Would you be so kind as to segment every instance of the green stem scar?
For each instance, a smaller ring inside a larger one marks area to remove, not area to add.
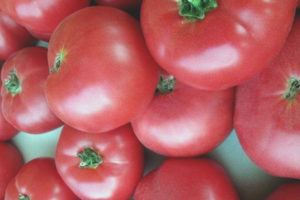
[[[66,54],[66,50],[65,52],[63,49],[59,51],[56,55],[53,67],[50,69],[50,73],[58,72],[60,68],[61,65],[65,59]]]
[[[14,96],[22,91],[21,83],[18,77],[17,76],[15,71],[11,71],[9,74],[8,78],[5,80],[4,84],[8,92],[9,91],[12,95],[13,96]]]
[[[218,6],[217,0],[180,0],[178,1],[179,9],[179,15],[183,16],[186,20],[193,22],[198,21],[196,20],[204,19],[207,13],[217,8]]]
[[[90,147],[83,149],[82,153],[78,153],[77,155],[81,160],[80,164],[79,165],[80,168],[86,168],[95,169],[104,162],[103,157],[91,147]]]
[[[159,82],[157,86],[156,93],[163,94],[167,94],[173,92],[175,87],[176,80],[173,76],[167,77],[165,77],[161,75],[160,76]]]
[[[21,194],[19,194],[19,200],[30,200],[28,196]]]
[[[288,100],[293,100],[296,96],[300,90],[300,79],[299,79],[292,77],[291,77],[288,82],[287,84],[287,88],[285,93],[283,94],[283,98],[287,99]]]

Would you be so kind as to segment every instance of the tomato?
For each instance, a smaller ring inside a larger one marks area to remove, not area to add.
[[[281,48],[290,30],[294,15],[297,1],[295,0],[279,0],[275,1],[249,0],[238,1],[234,0],[180,0],[176,1],[172,0],[144,0],[142,4],[141,15],[141,23],[145,38],[150,51],[157,62],[161,66],[180,81],[193,87],[208,90],[216,90],[225,89],[236,85],[252,77],[267,65],[271,61]]]
[[[80,199],[89,200],[97,200],[128,199],[131,197],[138,182],[141,179],[143,171],[143,150],[141,145],[136,138],[131,127],[127,125],[112,131],[99,134],[94,134],[84,133],[67,126],[63,128],[58,144],[56,154],[56,164],[58,171],[66,183]]]
[[[232,130],[233,119],[233,108],[234,90],[230,89],[216,92],[203,91],[185,85],[178,81],[172,76],[164,74],[161,76],[156,95],[147,110],[132,122],[134,131],[141,143],[153,151],[163,155],[175,157],[178,156],[193,156],[206,153],[214,148],[224,140]]]
[[[299,199],[300,195],[300,183],[298,182],[295,182],[291,183],[286,183],[282,185],[273,192],[266,200],[295,200]]]
[[[4,14],[4,13],[0,11],[0,39],[1,37],[0,46],[0,61],[4,61],[5,60],[13,53],[20,49],[33,43],[34,39],[30,35],[27,30],[19,25],[8,16]]]
[[[40,39],[45,40],[49,40],[50,36],[56,27],[60,22],[62,20],[69,15],[74,12],[89,5],[90,0],[1,0],[0,4],[0,8],[17,22],[26,28],[35,36]]]
[[[259,166],[267,172],[273,175],[284,177],[300,178],[300,145],[300,103],[300,95],[298,94],[300,85],[300,16],[298,16],[295,23],[292,31],[287,41],[280,54],[262,73],[258,75],[252,80],[238,87],[236,101],[236,106],[234,120],[234,125],[241,144],[244,149],[251,159]]]
[[[193,200],[205,200],[209,199],[220,200],[238,200],[238,196],[229,178],[221,167],[211,160],[204,158],[200,159],[170,159],[164,162],[156,171],[152,172],[142,179],[135,192],[135,200],[167,200],[165,199],[180,200],[184,199]]]
[[[143,37],[138,23],[135,19],[126,13],[114,8],[97,6],[84,9],[67,18],[60,25],[53,35],[50,41],[48,54],[49,66],[52,72],[47,80],[45,92],[49,105],[56,115],[66,123],[75,128],[87,132],[105,132],[116,128],[129,122],[139,114],[143,112],[153,97],[156,86],[158,82],[158,69],[157,65],[151,57],[144,43]]]
[[[2,111],[1,106],[0,107],[0,141],[4,140],[8,140],[15,136],[18,132],[18,130],[17,130],[9,123],[7,121],[4,117],[2,113]],[[0,95],[0,105],[1,105],[2,105],[2,98]],[[2,83],[0,83],[0,88],[2,85]],[[0,194],[0,198],[1,200],[1,196]]]
[[[109,6],[114,7],[125,10],[135,10],[139,8],[141,4],[142,0],[94,0],[99,4],[105,6]]]
[[[7,121],[19,130],[29,133],[41,133],[49,131],[62,125],[62,122],[49,110],[44,93],[44,88],[47,76],[49,74],[47,62],[47,49],[40,47],[29,47],[18,52],[7,60],[3,66],[1,75],[2,85],[1,91],[2,97],[2,108],[3,114]]]
[[[17,148],[11,144],[9,143],[4,142],[0,142],[0,155],[3,160],[1,163],[0,168],[0,199],[4,200],[5,190],[10,180],[16,175],[23,164],[23,159],[21,154]]]
[[[53,158],[37,158],[24,165],[13,180],[11,180],[6,190],[5,195],[5,200],[42,200],[79,200],[65,184],[57,172]]]

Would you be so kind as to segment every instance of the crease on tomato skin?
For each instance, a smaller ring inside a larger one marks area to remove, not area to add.
[[[51,74],[55,72],[58,72],[62,64],[65,62],[67,54],[69,53],[67,52],[69,51],[65,50],[64,45],[58,52],[55,57],[53,66],[54,67],[50,68],[50,72]]]

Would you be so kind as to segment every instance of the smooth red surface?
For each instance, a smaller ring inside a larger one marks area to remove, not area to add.
[[[158,81],[158,67],[150,55],[144,43],[143,37],[138,23],[135,19],[126,13],[115,8],[97,6],[84,9],[71,16],[60,25],[50,40],[48,53],[49,67],[54,65],[56,55],[62,50],[67,54],[58,71],[51,74],[48,78],[46,86],[46,95],[49,105],[57,116],[67,124],[79,130],[90,132],[105,132],[116,128],[129,122],[139,114],[144,111],[153,97]]]
[[[200,20],[192,23],[187,21],[178,14],[178,3],[173,0],[144,0],[142,5],[141,14],[141,23],[147,45],[151,53],[160,66],[176,77],[182,82],[194,87],[207,90],[218,90],[228,88],[234,86],[251,78],[265,67],[277,54],[283,45],[290,30],[294,15],[297,2],[296,0],[281,0],[273,1],[251,0],[218,0],[218,8],[208,13],[204,20]]]
[[[142,179],[135,192],[135,200],[164,200],[168,199],[177,200],[181,200],[185,199],[192,200],[206,200],[210,199],[217,200],[239,200],[238,196],[229,178],[221,167],[211,160],[204,158],[199,159],[170,159],[164,162],[156,171],[152,172]]]
[[[56,164],[58,171],[66,183],[74,192],[79,197],[83,200],[113,200],[129,199],[132,195],[139,180],[141,179],[143,171],[143,148],[136,138],[130,125],[127,125],[109,132],[97,134],[92,134],[81,132],[67,126],[64,127],[58,143],[56,154]],[[82,160],[76,155],[82,152],[83,149],[89,147],[93,147],[94,150],[100,153],[104,160],[104,162],[95,169],[79,168],[79,164]]]
[[[2,112],[7,121],[19,130],[29,133],[43,133],[59,127],[62,123],[50,110],[45,99],[44,90],[46,79],[49,73],[47,62],[47,49],[40,47],[29,47],[31,48],[26,48],[20,51],[5,62],[3,66],[1,75],[2,85],[1,91],[2,97]],[[7,80],[11,71],[15,71],[22,85],[22,91],[14,96],[7,90],[4,84],[5,80]]]
[[[296,200],[300,199],[300,184],[299,182],[295,182],[293,183],[287,183],[282,185],[273,192],[266,200]]]
[[[91,0],[1,0],[0,7],[4,12],[10,16],[17,22],[25,27],[36,36],[40,39],[45,40],[49,40],[50,36],[58,24],[66,17],[72,13],[80,9],[88,6]]]
[[[280,54],[262,73],[258,75],[252,80],[238,87],[236,99],[236,106],[234,120],[234,125],[241,144],[248,156],[259,166],[267,172],[273,175],[277,176],[295,178],[300,178],[300,106],[300,96],[298,93],[294,100],[286,100],[283,96],[287,88],[287,83],[291,77],[300,79],[300,17],[298,16],[291,33],[287,41]]]
[[[6,190],[5,195],[5,200],[15,200],[19,199],[19,194],[22,194],[28,196],[30,200],[79,200],[65,184],[57,172],[53,158],[37,158],[24,165],[13,180],[9,184]]]
[[[33,43],[34,40],[27,30],[18,24],[8,16],[1,11],[0,12],[0,61],[3,61],[7,59],[11,54],[24,47],[29,45],[29,44]]]
[[[23,160],[22,156],[20,152],[16,147],[9,143],[5,142],[0,142],[0,155],[2,159],[3,157],[3,161],[1,161],[0,170],[0,199],[4,199],[5,191],[6,188],[11,179],[16,175],[23,164]]]
[[[156,153],[174,157],[179,156],[193,156],[203,154],[208,152],[214,148],[224,140],[232,130],[233,122],[233,110],[234,90],[230,89],[216,92],[212,92],[195,89],[185,85],[176,80],[174,92],[167,94],[157,94],[145,112],[135,119],[132,123],[134,131],[141,143]]]
[[[120,9],[127,10],[132,11],[130,10],[135,10],[139,8],[142,2],[142,0],[95,0],[99,5],[115,7]]]
[[[8,140],[15,136],[19,131],[14,128],[4,117],[2,113],[2,106],[1,108],[2,102],[2,98],[0,95],[0,141],[7,140]],[[3,83],[0,83],[0,88],[2,84]]]

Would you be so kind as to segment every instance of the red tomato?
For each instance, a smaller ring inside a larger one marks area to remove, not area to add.
[[[292,23],[296,6],[297,0],[279,0],[273,1],[251,0],[209,0],[205,1],[195,0],[144,0],[142,5],[141,16],[141,22],[145,38],[150,51],[157,62],[171,74],[172,74],[185,84],[198,88],[208,90],[217,90],[229,88],[242,82],[252,77],[269,63],[279,51],[286,39]]]
[[[144,110],[150,102],[153,97],[158,80],[158,67],[151,57],[144,43],[143,37],[138,23],[135,19],[126,13],[114,8],[97,6],[84,9],[69,17],[59,26],[50,41],[49,46],[48,60],[52,72],[48,78],[46,85],[46,96],[49,104],[56,115],[66,123],[75,128],[87,132],[102,132],[114,129],[129,122]]]
[[[282,185],[273,192],[266,200],[298,200],[300,196],[300,184],[299,182],[295,182],[293,183],[287,183]]]
[[[300,183],[298,182],[294,182],[296,183],[287,183],[282,185],[269,196],[266,200],[296,200],[300,199]]]
[[[138,182],[141,179],[143,171],[143,150],[141,145],[136,138],[131,127],[127,125],[109,132],[98,134],[90,134],[78,131],[65,125],[58,143],[56,155],[56,164],[58,171],[66,183],[74,192],[79,198],[86,200],[113,200],[130,199]]]
[[[29,30],[32,34],[40,39],[45,40],[49,40],[50,36],[56,27],[60,22],[62,20],[69,15],[74,12],[89,5],[90,0],[1,0],[0,4],[0,8],[6,13],[12,17],[15,21],[22,25]]]
[[[7,140],[8,140],[15,136],[18,132],[18,130],[17,130],[9,123],[7,121],[4,117],[2,113],[1,104],[2,106],[2,98],[0,95],[0,141]],[[0,88],[2,84],[3,83],[0,83]],[[0,194],[0,198],[1,200],[1,196]]]
[[[5,190],[10,180],[16,175],[23,164],[23,159],[21,154],[17,148],[11,144],[9,143],[4,142],[0,142],[0,156],[2,159],[0,167],[0,199],[4,200]]]
[[[9,17],[2,12],[0,10],[0,61],[3,61],[7,59],[11,54],[24,47],[31,44],[34,40],[30,35],[27,30],[19,25]]]
[[[135,193],[135,200],[164,200],[168,199],[177,200],[181,200],[185,199],[192,200],[206,200],[210,199],[217,200],[238,200],[238,196],[229,178],[221,167],[214,162],[208,159],[203,158],[201,159],[170,159],[164,162],[161,167],[147,175],[139,184]]]
[[[206,153],[214,148],[223,141],[225,137],[229,134],[232,129],[233,119],[233,108],[234,90],[231,89],[215,92],[204,91],[189,87],[176,80],[173,76],[167,75],[162,75],[158,86],[157,93],[146,111],[132,122],[134,131],[139,140],[147,147],[157,153],[172,157],[181,156],[193,156]]]
[[[10,181],[5,193],[5,200],[54,200],[79,200],[65,184],[57,172],[53,158],[39,158],[34,160],[33,160],[23,166],[14,179]]]
[[[139,8],[141,4],[142,0],[94,0],[99,4],[105,6],[109,6],[114,7],[125,10],[135,10]]]
[[[300,86],[300,16],[298,16],[295,23],[292,31],[287,41],[280,54],[262,73],[258,75],[252,80],[238,87],[234,121],[234,125],[241,144],[246,152],[255,163],[270,174],[283,177],[300,178],[300,111],[300,95],[298,94]]]
[[[47,49],[40,47],[31,47],[22,50],[7,60],[3,66],[1,75],[2,85],[2,109],[4,117],[14,126],[19,130],[30,133],[41,133],[49,131],[62,125],[62,122],[49,110],[44,94],[44,88],[47,76],[49,74],[47,62]]]

